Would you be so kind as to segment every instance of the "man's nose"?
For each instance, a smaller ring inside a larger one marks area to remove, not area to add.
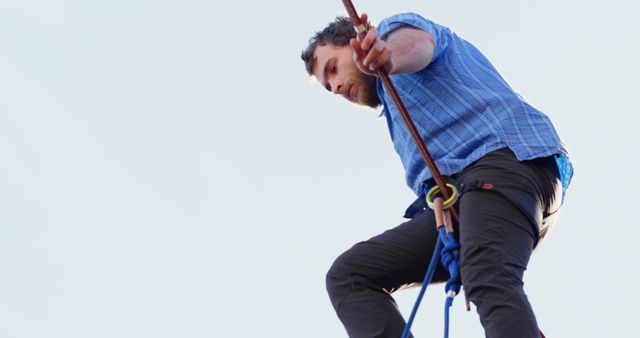
[[[340,94],[342,93],[343,85],[341,82],[335,81],[335,82],[330,84],[331,88],[331,91],[335,94]]]

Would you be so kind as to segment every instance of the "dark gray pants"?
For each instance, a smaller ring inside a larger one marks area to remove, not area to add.
[[[532,251],[554,221],[560,202],[561,189],[553,157],[519,162],[508,148],[488,154],[452,178],[463,184],[465,190],[459,202],[460,223],[458,231],[461,246],[460,269],[463,285],[469,300],[475,304],[487,337],[495,338],[500,337],[540,337],[535,317],[523,289],[523,277]],[[332,304],[351,338],[400,337],[405,323],[391,295],[396,290],[420,283],[423,279],[437,239],[433,212],[427,211],[400,225],[366,241],[357,244],[337,258],[327,274],[327,288]],[[435,273],[434,282],[447,280],[448,274],[440,265]],[[491,183],[493,187],[488,186],[483,183]]]

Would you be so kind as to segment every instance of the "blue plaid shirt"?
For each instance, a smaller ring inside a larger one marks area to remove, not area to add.
[[[419,131],[443,175],[451,175],[459,172],[472,163],[492,151],[507,147],[512,149],[519,161],[555,155],[563,185],[563,192],[568,186],[573,172],[566,150],[548,117],[530,105],[512,89],[480,51],[447,28],[434,23],[414,13],[404,13],[384,19],[378,26],[378,33],[381,38],[400,26],[411,26],[427,31],[435,40],[435,49],[431,64],[417,73],[392,75],[391,78]],[[379,80],[376,88],[384,107],[381,115],[386,118],[392,140],[406,171],[406,182],[418,196],[426,190],[424,183],[431,175],[392,101]]]

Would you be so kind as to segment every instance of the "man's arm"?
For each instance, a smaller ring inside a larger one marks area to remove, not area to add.
[[[371,75],[375,75],[376,70],[381,67],[386,70],[391,74],[410,73],[416,72],[421,70],[428,66],[432,59],[434,51],[435,45],[433,37],[425,31],[411,26],[404,26],[394,30],[381,39],[377,35],[377,31],[374,27],[368,30],[364,39],[352,39],[350,43],[354,51],[354,60],[358,68],[363,72]],[[367,16],[364,13],[361,18],[366,23]]]
[[[434,51],[434,39],[430,34],[423,30],[410,26],[406,26],[397,29],[389,33],[384,39],[388,47],[392,51],[391,55],[393,67],[391,70],[391,74],[409,73],[413,73],[421,70],[428,66],[432,59]]]

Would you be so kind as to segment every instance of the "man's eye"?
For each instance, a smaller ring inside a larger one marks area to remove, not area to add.
[[[331,69],[330,69],[332,73],[335,73],[337,71],[337,67],[334,63],[334,65],[332,65]]]

